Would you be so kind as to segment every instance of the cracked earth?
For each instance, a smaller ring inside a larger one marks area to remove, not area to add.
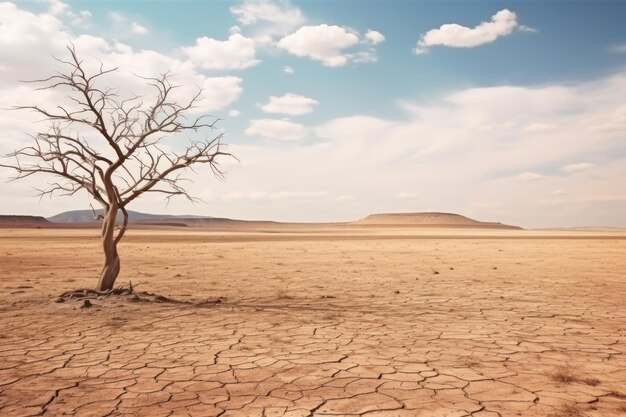
[[[122,297],[92,298],[92,308],[80,308],[81,301],[53,302],[62,291],[95,285],[100,262],[97,230],[9,230],[0,230],[0,416],[287,416],[452,417],[541,416],[566,417],[626,415],[626,234],[606,234],[602,236],[572,232],[466,231],[443,236],[441,231],[404,230],[338,230],[268,233],[212,233],[200,231],[131,230],[120,249],[123,263],[119,284],[131,281],[138,289],[196,302],[225,296],[223,303],[202,306],[131,302]]]

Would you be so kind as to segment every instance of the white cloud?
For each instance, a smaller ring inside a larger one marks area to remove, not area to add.
[[[538,31],[537,29],[523,25],[519,25],[517,29],[518,30],[521,32],[533,33],[537,33]]]
[[[203,93],[195,111],[214,111],[224,108],[238,100],[244,90],[241,85],[242,79],[235,76],[224,76],[222,77],[198,77],[198,84],[203,89]]]
[[[377,31],[373,30],[368,30],[365,35],[365,39],[369,42],[375,45],[384,41],[385,41],[385,36],[381,33]]]
[[[300,115],[312,112],[313,110],[313,106],[318,104],[319,102],[311,98],[295,94],[288,93],[282,96],[271,96],[268,103],[259,106],[264,112],[271,113],[275,113],[291,115]]]
[[[42,75],[42,68],[52,71],[57,70],[58,66],[51,65],[51,55],[62,52],[71,36],[59,17],[46,13],[38,14],[18,8],[14,3],[0,2],[0,53],[3,69],[0,73],[0,89],[4,86],[15,86],[18,80],[38,79]]]
[[[284,140],[288,141],[301,139],[306,135],[307,130],[303,125],[286,120],[270,119],[257,119],[255,120],[251,120],[249,126],[245,131],[245,135],[257,135],[273,139]]]
[[[349,28],[336,25],[321,24],[315,25],[305,25],[307,19],[302,11],[288,0],[247,0],[230,8],[231,12],[242,26],[244,32],[249,34],[259,48],[263,47],[271,49],[278,48],[300,57],[307,57],[322,62],[325,66],[336,67],[344,66],[349,62],[360,63],[373,62],[377,61],[375,45],[385,40],[384,34],[370,29],[360,40],[358,32]],[[285,66],[283,71],[287,74],[293,74],[293,68]],[[230,33],[241,33],[242,29],[234,26]]]
[[[562,168],[563,171],[570,174],[585,171],[595,166],[595,164],[583,162],[579,163],[567,165],[563,167]]]
[[[283,72],[290,75],[294,74],[294,69],[292,67],[288,66],[284,66],[283,68]]]
[[[131,27],[131,29],[133,33],[141,35],[146,34],[149,32],[147,28],[144,26],[143,26],[136,22],[132,22]]]
[[[230,8],[231,12],[236,16],[238,21],[244,25],[251,25],[263,21],[275,23],[286,23],[292,25],[297,25],[303,22],[305,18],[301,10],[293,6],[290,2],[286,1],[254,0],[248,0],[238,5]]]
[[[202,89],[202,94],[193,110],[197,112],[212,112],[228,107],[240,97],[243,91],[242,78],[234,76],[226,76],[208,77],[197,72],[190,61],[182,61],[152,50],[144,50],[136,51],[126,45],[117,44],[113,45],[101,38],[87,36],[83,35],[72,40],[80,56],[89,57],[85,63],[94,67],[98,65],[97,57],[108,66],[120,68],[118,72],[110,76],[107,82],[118,87],[123,91],[149,95],[152,91],[143,80],[133,75],[152,76],[168,72],[172,74],[171,81],[180,86],[174,93],[172,98],[178,100],[185,100],[197,92],[198,88]],[[65,56],[62,52],[58,56]]]
[[[371,49],[350,54],[346,54],[346,56],[351,62],[356,63],[370,63],[377,62],[378,58],[374,49]]]
[[[294,33],[283,38],[278,43],[278,47],[283,49],[294,55],[302,57],[307,57],[322,62],[325,66],[334,67],[340,67],[348,64],[348,57],[345,55],[344,50],[359,44],[359,37],[354,32],[343,27],[332,25],[322,24],[315,26],[303,26]]]
[[[48,5],[49,3],[48,13],[54,16],[57,16],[66,13],[69,9],[69,5],[59,0],[47,0]]]
[[[361,63],[370,63],[378,61],[375,45],[384,41],[385,37],[380,32],[369,30],[361,39],[358,32],[352,29],[335,25],[320,24],[316,26],[303,26],[295,32],[283,38],[278,42],[277,46],[296,56],[307,57],[321,62],[327,67],[341,67],[351,62],[356,64]]]
[[[75,14],[73,12],[70,16],[71,20],[71,23],[75,26],[88,27],[89,25],[88,21],[92,16],[91,12],[87,10],[82,10]]]
[[[410,192],[401,192],[396,194],[396,197],[400,199],[414,199],[419,197],[420,196],[416,193]]]
[[[244,69],[258,64],[260,61],[255,58],[255,44],[254,40],[237,33],[232,33],[226,41],[221,41],[207,37],[201,37],[197,39],[194,46],[183,48],[188,57],[196,64],[205,69]]]
[[[487,22],[483,22],[473,28],[466,27],[455,23],[445,24],[436,29],[432,29],[421,36],[414,51],[417,54],[426,53],[430,47],[435,46],[461,47],[466,48],[474,47],[495,41],[499,37],[511,34],[518,25],[516,14],[508,9],[503,9],[492,16],[491,20]],[[524,31],[529,31],[530,28],[525,27]]]
[[[272,45],[277,37],[281,37],[292,32],[305,23],[306,18],[301,10],[293,5],[287,0],[280,0],[276,1],[266,0],[246,0],[239,4],[230,8],[231,12],[243,26],[253,33],[252,37],[258,45]]]
[[[238,117],[240,115],[240,111],[235,109],[231,110],[230,110],[228,114],[231,117]]]

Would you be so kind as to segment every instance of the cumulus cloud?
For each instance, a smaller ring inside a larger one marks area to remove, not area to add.
[[[417,54],[422,54],[428,52],[429,48],[433,46],[442,46],[462,48],[469,48],[474,47],[495,41],[497,38],[511,34],[519,25],[516,14],[508,9],[503,9],[493,15],[490,21],[481,23],[475,27],[471,28],[454,23],[449,24],[445,24],[436,29],[432,29],[421,36],[414,51]],[[524,26],[523,31],[529,32],[534,29]]]
[[[321,24],[314,26],[304,26],[289,35],[284,37],[277,43],[278,47],[296,56],[305,57],[318,61],[329,67],[342,67],[349,63],[367,63],[376,62],[377,58],[375,45],[384,41],[385,37],[379,32],[370,29],[362,38],[357,31],[350,28],[336,25]]]
[[[47,13],[35,13],[21,9],[13,3],[0,2],[0,54],[2,58],[2,64],[4,68],[0,74],[0,87],[8,85],[15,85],[16,80],[25,79],[34,79],[41,74],[41,68],[50,68],[50,55],[62,51],[71,35],[58,16]]]
[[[286,120],[274,119],[258,119],[254,120],[251,120],[249,126],[245,131],[245,135],[257,135],[268,138],[288,141],[301,139],[306,135],[307,130],[303,125]]]
[[[244,69],[258,64],[260,61],[255,58],[256,51],[254,40],[246,37],[238,33],[232,33],[226,41],[221,41],[207,37],[201,37],[197,39],[194,46],[182,48],[184,51],[193,62],[205,69]]]
[[[70,9],[68,4],[59,0],[47,0],[48,6],[48,13],[52,15],[57,16],[65,13],[69,11]]]
[[[247,0],[240,4],[230,8],[231,12],[236,16],[238,21],[244,25],[249,25],[264,21],[275,23],[286,23],[292,25],[297,25],[303,22],[305,18],[301,10],[294,6],[288,1],[252,0]]]
[[[284,66],[283,68],[283,72],[286,74],[290,75],[294,74],[294,69],[292,67],[288,66]]]
[[[196,111],[213,111],[223,109],[237,100],[241,95],[243,91],[242,82],[241,78],[234,76],[210,77],[200,77],[196,76],[197,80],[197,85],[201,86],[203,92],[197,104]]]
[[[361,39],[357,31],[343,26],[323,24],[313,25],[305,25],[308,19],[300,9],[292,4],[289,0],[247,0],[229,9],[243,27],[243,31],[250,36],[258,47],[282,49],[296,56],[307,57],[322,62],[325,66],[336,67],[344,66],[349,62],[360,63],[373,62],[377,60],[375,46],[385,40],[384,34],[374,30],[369,29]],[[285,74],[293,74],[293,69],[287,65],[284,69]],[[242,29],[237,26],[230,33],[241,33]]]
[[[377,31],[373,30],[368,30],[365,35],[365,39],[369,42],[375,45],[384,41],[385,41],[385,36],[381,33]]]
[[[325,66],[334,67],[345,66],[348,62],[348,57],[345,55],[344,50],[358,44],[360,39],[357,34],[346,28],[334,25],[321,24],[316,26],[303,26],[294,33],[283,38],[278,43],[278,47],[283,49],[294,55],[302,57],[307,57],[322,62]]]
[[[253,32],[252,36],[259,45],[269,45],[274,43],[275,38],[286,35],[305,23],[306,18],[302,11],[293,5],[287,0],[280,0],[276,1],[266,0],[246,0],[239,4],[230,8],[231,13],[235,16],[239,23],[248,28]]]
[[[567,165],[563,167],[562,168],[563,171],[570,174],[585,171],[595,166],[595,164],[584,162],[580,163],[578,163]]]
[[[282,96],[271,96],[268,103],[259,106],[262,110],[268,113],[275,113],[291,115],[300,115],[312,112],[313,110],[313,106],[318,104],[319,102],[311,98],[295,94],[288,93]]]
[[[92,16],[91,12],[87,10],[82,10],[77,13],[73,13],[70,15],[71,19],[71,23],[76,26],[88,27],[89,25],[88,21]]]
[[[233,109],[229,111],[228,114],[230,117],[238,117],[240,115],[240,111],[235,109]]]

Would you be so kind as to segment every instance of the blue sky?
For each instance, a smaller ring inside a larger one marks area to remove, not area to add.
[[[172,68],[184,85],[202,85],[208,94],[202,110],[221,119],[220,126],[227,131],[225,141],[241,163],[227,162],[227,180],[218,183],[200,169],[192,190],[206,202],[195,206],[183,200],[165,205],[152,197],[137,201],[135,209],[153,212],[200,214],[238,218],[307,221],[345,221],[382,211],[450,211],[485,220],[501,221],[529,227],[604,225],[626,226],[626,31],[623,24],[626,2],[449,1],[273,1],[269,0],[152,2],[54,1],[2,3],[0,17],[0,54],[6,57],[0,65],[0,107],[7,107],[27,97],[18,78],[43,75],[55,69],[50,56],[62,54],[64,44],[71,40],[85,59],[99,58],[120,68],[120,72],[150,75]],[[3,211],[46,215],[89,205],[86,196],[37,202],[30,190],[37,182],[2,184],[11,201]],[[23,142],[31,126],[27,117],[0,123],[5,139],[0,141],[3,154]],[[118,80],[128,91],[143,88],[128,77]]]

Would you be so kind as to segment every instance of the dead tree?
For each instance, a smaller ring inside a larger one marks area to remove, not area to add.
[[[73,46],[69,46],[69,59],[60,61],[68,69],[48,78],[28,82],[41,84],[39,89],[69,89],[68,104],[49,109],[38,106],[19,106],[14,109],[34,111],[50,123],[48,130],[33,135],[31,144],[8,155],[13,162],[0,165],[16,171],[15,180],[42,173],[57,178],[47,189],[38,190],[41,196],[54,194],[73,195],[83,190],[102,206],[103,213],[101,237],[104,254],[104,264],[97,286],[97,291],[108,291],[112,289],[120,271],[120,260],[117,247],[128,227],[127,205],[145,193],[162,193],[168,201],[176,195],[195,200],[184,186],[185,179],[181,175],[185,169],[197,164],[207,164],[219,179],[223,174],[218,164],[218,157],[229,155],[221,150],[222,132],[187,141],[183,151],[171,150],[161,142],[165,137],[187,133],[199,136],[215,129],[215,121],[205,122],[206,116],[193,116],[195,106],[200,98],[201,90],[184,102],[171,98],[176,87],[168,74],[153,78],[143,78],[155,94],[147,103],[139,96],[122,99],[114,89],[100,87],[101,78],[118,69],[104,69],[102,65],[91,74],[85,69],[86,65],[79,59]],[[119,212],[122,216],[121,226],[116,224]]]

